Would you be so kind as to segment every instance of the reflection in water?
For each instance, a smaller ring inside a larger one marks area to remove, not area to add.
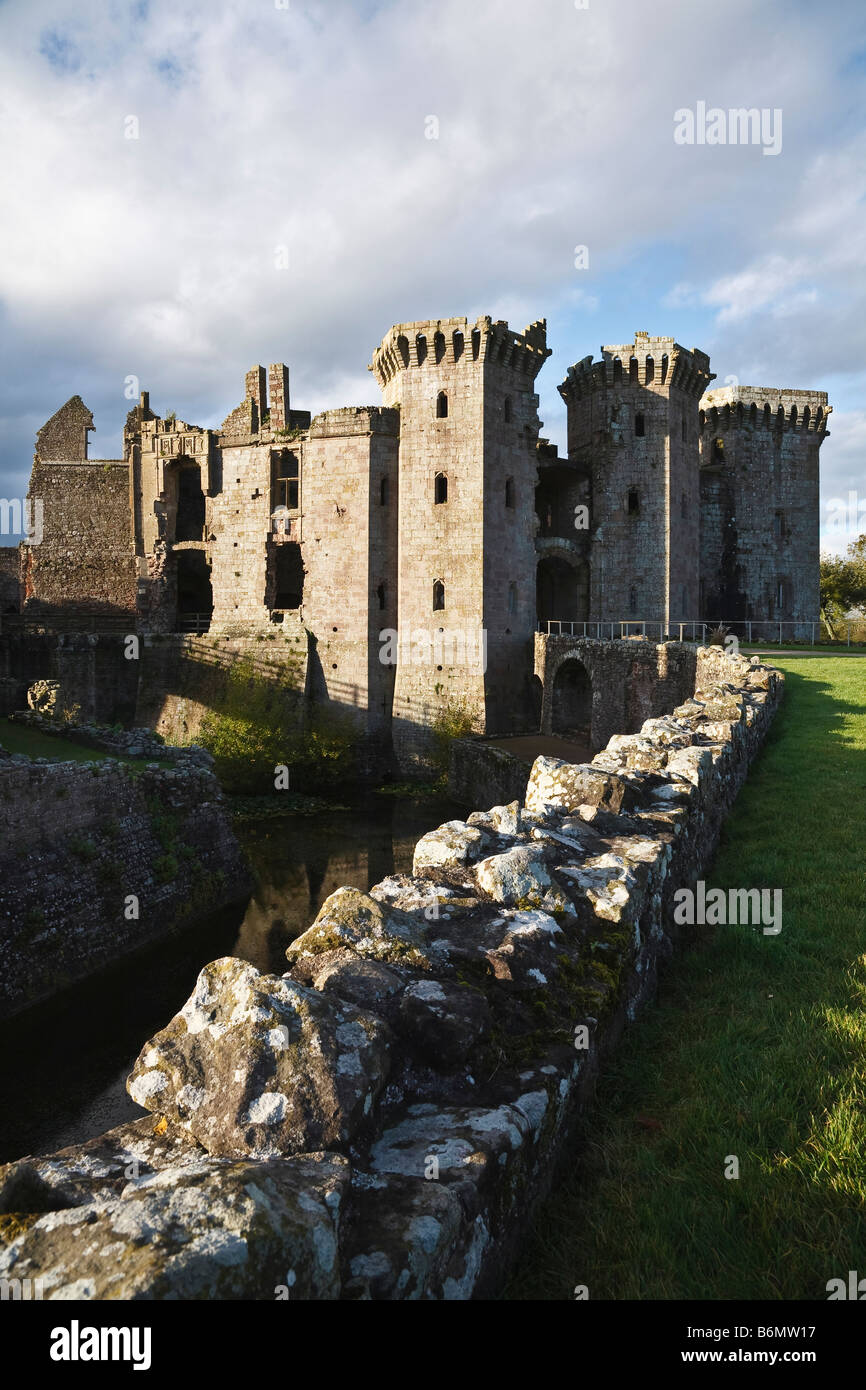
[[[369,797],[349,810],[305,817],[261,818],[238,828],[257,883],[248,904],[215,913],[197,926],[152,947],[100,976],[0,1027],[0,1162],[82,1141],[143,1113],[125,1094],[125,1080],[144,1041],[165,1025],[190,995],[199,969],[210,960],[232,953],[250,961],[263,971],[283,973],[286,945],[310,924],[325,898],[342,884],[366,889],[390,873],[410,873],[414,843],[425,831],[466,812],[448,800]]]

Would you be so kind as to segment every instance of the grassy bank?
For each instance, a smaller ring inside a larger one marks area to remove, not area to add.
[[[597,1104],[585,1123],[571,1173],[543,1209],[507,1291],[510,1299],[570,1299],[577,1284],[587,1285],[591,1299],[825,1299],[827,1281],[855,1269],[866,1277],[866,753],[866,662],[829,658],[778,660],[787,677],[787,695],[768,741],[727,823],[708,886],[782,888],[783,930],[771,938],[748,926],[707,929],[667,969],[657,1001],[625,1037],[600,1086]],[[732,1155],[738,1160],[739,1178],[725,1178]]]

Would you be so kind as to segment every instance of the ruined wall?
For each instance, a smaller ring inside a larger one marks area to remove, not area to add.
[[[127,1087],[149,1117],[46,1159],[32,1159],[0,1170],[5,1210],[15,1210],[15,1193],[38,1192],[40,1206],[0,1253],[0,1275],[43,1280],[44,1297],[274,1299],[289,1281],[292,1299],[461,1300],[494,1294],[562,1160],[573,1152],[576,1126],[604,1062],[655,990],[658,968],[684,929],[672,926],[673,894],[702,875],[717,844],[720,827],[770,726],[783,686],[778,672],[715,652],[699,653],[695,696],[632,736],[616,736],[589,765],[537,759],[524,800],[444,825],[418,841],[412,875],[387,878],[366,894],[342,887],[325,902],[314,924],[288,947],[289,973],[270,977],[231,957],[207,965],[182,1013],[143,1047]],[[249,1258],[229,1266],[200,1252],[221,1247],[229,1234],[245,1241]],[[252,1181],[266,1202],[246,1198]]]
[[[739,386],[708,392],[701,402],[702,581],[707,617],[729,620],[804,621],[803,629],[788,629],[786,636],[810,636],[807,624],[819,620],[819,449],[826,435],[829,412],[826,393]]]
[[[375,407],[352,407],[315,416],[303,447],[299,536],[305,569],[303,619],[314,636],[310,685],[311,695],[382,745],[389,731],[394,677],[394,665],[383,664],[380,632],[397,627],[397,535],[400,501],[398,470],[399,413]]]
[[[28,492],[31,507],[42,502],[42,537],[39,543],[25,543],[22,549],[22,611],[31,617],[46,618],[61,625],[84,618],[117,618],[135,623],[137,566],[132,547],[129,507],[129,472],[124,460],[60,461],[35,459]]]
[[[215,776],[201,768],[135,769],[111,760],[89,763],[46,763],[0,754],[0,1018],[14,1014],[225,903],[241,898],[249,889],[249,879]],[[137,898],[137,916],[130,915],[129,894]]]
[[[19,578],[19,551],[18,546],[12,547],[0,547],[0,631],[2,631],[2,614],[17,613],[20,607]]]
[[[219,710],[227,692],[229,673],[240,663],[250,667],[255,675],[267,681],[290,682],[295,691],[298,728],[304,725],[303,697],[307,681],[308,635],[298,621],[269,627],[267,634],[248,637],[205,635],[159,634],[143,637],[140,656],[134,720],[136,725],[152,728],[170,743],[186,744],[198,738],[204,718]]]

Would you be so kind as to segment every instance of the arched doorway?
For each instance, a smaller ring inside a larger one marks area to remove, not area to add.
[[[540,623],[556,620],[569,622],[586,621],[588,610],[588,575],[585,563],[577,563],[552,554],[541,559],[537,565],[536,588],[537,618]]]
[[[204,552],[196,549],[176,552],[177,594],[177,626],[179,631],[207,631],[213,609],[213,598],[211,580],[211,571]]]
[[[583,663],[578,658],[569,658],[557,668],[553,686],[551,726],[552,733],[589,743],[591,734],[592,712],[592,686],[589,674]]]

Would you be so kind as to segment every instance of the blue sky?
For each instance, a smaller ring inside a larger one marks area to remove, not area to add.
[[[693,0],[590,0],[584,10],[570,0],[347,3],[343,0],[143,1],[137,4],[8,0],[0,8],[0,109],[5,205],[0,227],[0,496],[24,496],[36,430],[71,394],[81,394],[95,414],[92,456],[118,457],[129,376],[150,392],[154,407],[215,426],[242,397],[244,372],[253,362],[288,361],[295,407],[315,410],[379,398],[365,364],[392,322],[458,314],[503,316],[516,328],[546,316],[554,354],[538,379],[544,433],[564,447],[564,409],[555,389],[570,363],[643,329],[707,350],[719,381],[827,390],[835,410],[822,456],[823,508],[855,491],[866,531],[866,276],[865,8],[851,0],[814,5],[775,0],[696,5]],[[782,150],[768,157],[759,145],[677,145],[673,113],[698,104],[782,111]],[[838,528],[823,535],[826,548],[843,549],[850,536]],[[573,265],[577,245],[589,247],[588,269]]]

